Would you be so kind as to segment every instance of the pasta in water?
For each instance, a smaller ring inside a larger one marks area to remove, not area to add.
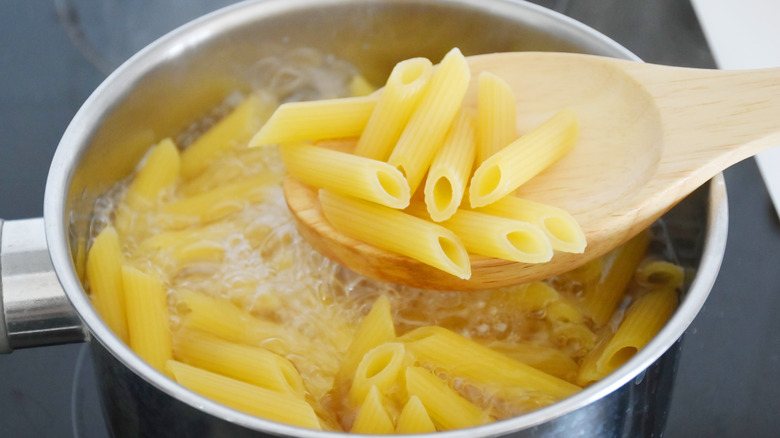
[[[304,428],[361,433],[422,433],[471,427],[519,415],[564,399],[623,365],[657,333],[674,312],[685,272],[669,258],[661,258],[663,240],[660,228],[644,232],[623,247],[576,270],[551,279],[506,288],[473,292],[428,291],[370,280],[341,267],[314,251],[298,234],[280,188],[285,172],[284,153],[308,154],[326,162],[339,156],[313,150],[296,136],[289,144],[248,147],[256,131],[280,103],[291,99],[361,95],[334,115],[359,114],[358,126],[372,125],[372,137],[382,130],[380,121],[372,120],[366,108],[393,106],[371,94],[363,77],[343,63],[307,49],[290,56],[263,61],[257,90],[245,97],[230,96],[214,122],[198,136],[191,132],[153,144],[134,174],[103,197],[97,205],[86,263],[86,284],[94,305],[115,335],[161,373],[193,391],[244,413]],[[438,230],[448,237],[471,227],[488,228],[513,221],[528,225],[526,252],[548,257],[552,250],[582,251],[582,240],[564,230],[571,218],[553,207],[512,199],[490,206],[443,213],[440,222],[418,219],[429,214],[422,198],[412,198],[406,213],[392,207],[378,206],[402,215],[401,221],[422,220],[426,228],[387,239],[393,226],[360,218],[363,200],[323,190],[321,196],[332,216],[391,241],[418,243]],[[447,131],[435,133],[435,142],[470,143],[466,157],[404,157],[403,171],[429,160],[462,186],[464,162],[475,161],[478,125],[468,113],[456,111],[447,116],[461,125],[462,140],[447,139]],[[419,80],[435,80],[428,61],[418,58],[399,67],[398,90],[424,103],[427,95]],[[355,125],[333,123],[331,135],[355,135]],[[477,232],[466,240],[469,247],[489,246]],[[468,254],[452,248],[449,256],[468,267]],[[366,145],[364,155],[379,154],[393,161],[384,144],[375,151]],[[452,194],[469,202],[463,186]],[[405,135],[394,120],[392,130],[399,139]],[[305,114],[308,103],[300,103],[297,114]],[[341,191],[336,180],[328,190]],[[289,138],[278,130],[272,138]],[[417,126],[414,136],[427,135]],[[413,111],[401,118],[415,119]]]

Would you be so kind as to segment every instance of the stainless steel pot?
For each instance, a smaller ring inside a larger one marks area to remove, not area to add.
[[[0,223],[0,351],[7,352],[16,348],[89,339],[93,352],[105,413],[114,436],[294,436],[323,437],[341,434],[304,430],[263,420],[229,409],[182,388],[143,362],[110,332],[90,304],[77,274],[96,197],[128,174],[153,140],[175,134],[233,90],[249,88],[246,72],[256,60],[279,51],[300,47],[313,47],[350,61],[378,84],[396,61],[417,55],[438,59],[453,46],[460,47],[466,55],[498,51],[537,50],[571,51],[635,59],[626,49],[582,24],[530,3],[507,0],[269,0],[237,4],[192,22],[150,45],[115,71],[88,99],[68,127],[54,156],[46,188],[44,218]],[[680,307],[665,328],[627,364],[603,380],[565,400],[526,415],[469,430],[440,433],[442,437],[504,436],[629,437],[660,435],[663,429],[682,335],[703,304],[715,280],[725,248],[727,225],[727,202],[723,178],[719,175],[664,216],[663,221],[679,260],[690,272]]]

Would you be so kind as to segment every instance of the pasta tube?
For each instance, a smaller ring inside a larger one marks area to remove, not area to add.
[[[392,434],[394,430],[393,422],[385,406],[384,398],[376,386],[372,386],[359,408],[358,414],[351,428],[351,433],[376,434]]]
[[[168,315],[166,293],[159,278],[154,275],[145,273],[134,267],[125,264],[122,269],[123,284],[126,302],[129,343],[132,350],[152,366],[162,372],[167,372],[166,362],[172,358],[172,345],[171,336],[168,324]]]
[[[179,289],[176,294],[176,300],[187,310],[182,319],[182,328],[207,332],[231,342],[253,345],[264,345],[264,341],[271,339],[281,341],[268,344],[267,348],[275,353],[283,355],[289,353],[288,341],[281,326],[273,322],[253,317],[227,300],[208,296],[201,293]]]
[[[345,380],[352,377],[363,358],[370,350],[386,342],[392,341],[395,337],[395,329],[390,311],[390,303],[386,296],[380,296],[375,302],[371,310],[365,318],[361,322],[343,360],[336,379],[336,384],[339,385]]]
[[[271,186],[265,175],[258,175],[233,183],[222,186],[197,195],[185,198],[163,205],[160,210],[161,214],[159,219],[168,228],[176,229],[188,226],[209,223],[222,218],[242,209],[245,205],[260,202],[267,198]]]
[[[634,274],[645,253],[650,241],[649,232],[643,231],[621,247],[614,250],[606,256],[609,260],[604,263],[608,270],[602,275],[600,281],[593,286],[584,290],[582,296],[583,313],[594,321],[597,325],[602,326],[608,322],[624,295],[625,290]]]
[[[432,75],[426,90],[419,104],[411,116],[387,162],[400,170],[407,178],[412,193],[416,191],[427,171],[461,105],[470,81],[470,72],[466,59],[456,47],[446,55]]]
[[[325,188],[339,194],[351,196],[393,208],[404,208],[409,204],[410,194],[408,183],[400,171],[384,162],[312,145],[299,143],[279,145],[282,158],[289,173],[302,182],[318,188]]]
[[[572,253],[582,253],[587,244],[583,230],[571,214],[554,206],[524,199],[509,195],[502,198],[491,204],[475,209],[480,212],[527,222],[537,226],[549,237],[553,250]]]
[[[651,291],[639,297],[627,310],[624,318],[614,335],[607,344],[602,354],[597,361],[597,368],[602,375],[608,374],[627,362],[638,350],[642,348],[660,331],[676,310],[678,302],[677,293],[674,289],[663,288]]]
[[[100,232],[94,240],[87,257],[86,268],[87,279],[89,283],[92,300],[96,309],[108,326],[121,341],[128,343],[128,333],[123,281],[122,276],[122,256],[118,233],[113,227],[109,226]]]
[[[155,202],[163,191],[170,188],[179,176],[180,170],[180,155],[172,139],[166,138],[149,151],[126,193],[127,202],[134,208],[138,208],[139,204],[147,206]]]
[[[275,98],[267,93],[250,95],[227,115],[201,135],[181,153],[181,173],[184,179],[190,179],[197,175],[208,167],[214,159],[240,146],[244,146],[270,116],[278,104]]]
[[[300,102],[294,102],[282,104],[259,131],[252,138],[249,143],[249,147],[254,147],[272,144],[290,143],[311,140],[321,140],[352,137],[357,137],[363,132],[377,103],[377,96],[368,96]]]
[[[388,78],[373,112],[355,150],[356,155],[383,161],[387,160],[392,151],[412,113],[419,101],[430,79],[432,67],[431,62],[425,58],[413,58],[397,63]]]
[[[365,398],[371,388],[376,388],[384,394],[388,393],[398,380],[401,373],[405,367],[405,360],[406,352],[403,344],[395,342],[390,342],[379,345],[368,352],[359,363],[353,379],[349,394],[350,400],[357,405]]]
[[[448,383],[425,368],[419,367],[408,367],[405,373],[405,379],[407,391],[410,397],[415,396],[419,399],[438,430],[449,430],[472,427],[486,423],[488,419],[483,410],[463,397],[450,387]]]
[[[168,360],[167,366],[177,382],[183,386],[208,398],[237,410],[271,420],[291,425],[320,430],[321,425],[312,407],[306,402],[296,397],[283,393],[263,388],[233,379],[173,360]]]
[[[462,241],[468,253],[477,254],[524,263],[540,263],[549,261],[553,255],[552,247],[548,238],[538,227],[529,223],[486,214],[473,211],[460,209],[453,216],[440,224],[451,231]],[[426,213],[417,205],[413,205],[408,211],[418,217]]]
[[[461,203],[473,168],[476,151],[474,117],[464,111],[460,111],[446,137],[443,146],[436,155],[429,170],[424,190],[425,203],[430,217],[433,221],[440,222],[448,219],[454,214]]]
[[[299,397],[304,398],[304,386],[300,374],[289,360],[264,348],[238,344],[223,340],[207,333],[191,330],[179,330],[174,337],[174,354],[177,360],[219,374],[269,389],[293,395]]]
[[[354,238],[383,249],[404,255],[464,279],[470,278],[471,270],[469,257],[459,238],[450,230],[433,223],[393,209],[357,199],[340,196],[324,190],[320,190],[319,197],[323,212],[326,218],[334,228]]]
[[[470,204],[472,208],[481,207],[497,201],[512,192],[533,177],[567,154],[574,146],[578,130],[577,118],[572,111],[563,110],[533,130],[518,139],[481,163],[475,172],[469,187]]]
[[[514,360],[474,341],[438,326],[426,326],[414,330],[399,338],[415,358],[422,364],[431,366],[448,374],[470,380],[474,382],[492,384],[504,389],[519,388],[548,395],[558,399],[566,397],[580,390],[577,386]]]
[[[516,102],[514,94],[510,87],[504,80],[492,73],[483,70],[478,77],[477,120],[478,144],[477,163],[481,163],[517,139],[516,116]]]
[[[637,351],[643,347],[656,335],[673,314],[677,305],[677,294],[675,290],[667,288],[661,288],[652,291],[638,298],[627,310],[623,320],[613,336],[603,341],[585,357],[580,367],[577,377],[577,383],[581,385],[587,385],[599,380],[618,368],[630,359]]]
[[[395,433],[400,434],[427,433],[436,432],[436,428],[421,401],[419,397],[412,395],[403,407],[397,421]]]

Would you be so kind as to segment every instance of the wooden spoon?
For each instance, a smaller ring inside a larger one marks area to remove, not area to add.
[[[287,202],[297,219],[300,232],[318,251],[355,271],[369,277],[422,288],[446,290],[475,290],[511,285],[562,274],[621,245],[648,226],[695,189],[726,168],[771,146],[780,145],[780,69],[729,71],[678,68],[578,54],[523,52],[474,56],[468,59],[474,79],[485,69],[508,81],[518,100],[518,132],[526,132],[562,108],[574,110],[580,121],[580,138],[571,153],[520,188],[517,195],[561,207],[575,216],[585,232],[588,244],[584,254],[557,253],[549,263],[523,264],[473,255],[471,280],[462,280],[411,259],[361,243],[334,230],[324,219],[314,190],[288,177],[284,187]],[[472,85],[463,105],[476,108],[476,87]]]

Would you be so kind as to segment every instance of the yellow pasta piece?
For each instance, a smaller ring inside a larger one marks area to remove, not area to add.
[[[406,364],[406,352],[403,344],[396,342],[388,342],[375,347],[364,355],[357,368],[350,388],[349,397],[353,404],[360,404],[371,388],[376,388],[383,394],[387,394],[397,382]]]
[[[284,355],[289,353],[289,341],[284,330],[280,325],[273,322],[253,317],[227,300],[208,296],[201,293],[179,289],[176,294],[177,301],[187,309],[182,320],[182,327],[189,329],[210,333],[231,342],[264,346],[271,351],[278,354]],[[268,340],[276,340],[277,342],[264,342]]]
[[[483,70],[478,78],[477,128],[478,142],[477,163],[481,163],[514,141],[518,138],[516,123],[516,100],[512,89],[504,80],[492,73]]]
[[[568,110],[563,110],[484,161],[479,165],[472,178],[469,189],[470,204],[472,208],[481,207],[495,202],[508,195],[523,184],[567,154],[574,146],[578,130],[578,123],[575,114]]]
[[[678,300],[676,290],[663,288],[651,291],[639,297],[627,310],[624,318],[614,335],[607,344],[601,356],[597,361],[597,369],[603,375],[609,374],[629,360],[637,351],[645,346],[663,327],[671,317],[677,308]]]
[[[249,147],[254,147],[272,144],[290,143],[311,140],[321,140],[354,137],[359,136],[364,130],[377,103],[378,97],[373,96],[354,97],[314,101],[285,103],[278,108],[266,123],[254,136],[249,143]]]
[[[348,379],[352,378],[364,356],[371,350],[380,345],[395,339],[395,329],[390,311],[390,303],[387,297],[381,295],[375,302],[371,310],[363,319],[359,326],[353,339],[345,355],[337,375],[336,380],[337,385]]]
[[[161,206],[159,219],[168,229],[176,229],[199,224],[209,223],[222,218],[242,209],[247,204],[259,203],[268,197],[270,187],[265,176],[261,175],[210,190],[195,196],[184,198]]]
[[[350,96],[356,97],[363,96],[367,96],[373,93],[377,89],[372,85],[368,81],[363,75],[358,74],[353,76],[349,84]]]
[[[607,255],[608,259],[605,263],[606,271],[601,277],[600,281],[590,288],[584,290],[582,296],[583,313],[594,321],[597,325],[602,326],[608,322],[624,295],[625,290],[646,252],[650,239],[649,232],[643,231],[624,245]]]
[[[557,348],[546,346],[533,344],[529,342],[496,340],[489,343],[488,347],[500,353],[520,362],[524,363],[544,372],[567,381],[571,382],[575,381],[578,369],[578,364],[570,357]]]
[[[124,238],[147,228],[143,219],[140,214],[149,210],[162,194],[172,189],[180,174],[180,159],[178,151],[172,140],[164,139],[157,145],[150,149],[147,153],[131,183],[125,193],[124,198],[114,211],[115,217],[114,224],[119,234]]]
[[[417,107],[412,114],[387,162],[402,171],[407,178],[412,193],[416,191],[427,171],[461,105],[470,81],[470,72],[467,62],[461,52],[456,47],[446,55],[431,76],[429,83]]]
[[[432,220],[440,222],[449,218],[456,212],[462,201],[473,168],[476,151],[475,128],[473,118],[468,112],[460,111],[446,137],[442,147],[436,155],[430,167],[424,188],[425,202],[429,214]]]
[[[288,172],[303,183],[319,188],[325,188],[339,194],[355,197],[393,208],[404,208],[409,204],[410,194],[408,183],[400,171],[384,162],[326,148],[301,143],[279,145],[281,154]]]
[[[221,240],[231,232],[230,227],[222,223],[217,225],[199,228],[164,232],[150,236],[142,241],[137,248],[137,253],[146,255],[155,261],[159,266],[165,266],[168,260],[178,266],[197,261],[221,261],[225,251],[225,245]]]
[[[475,209],[477,211],[489,214],[528,222],[538,226],[549,238],[554,250],[572,253],[582,253],[587,244],[583,230],[574,218],[567,212],[554,206],[519,198],[511,195],[502,198],[491,204]]]
[[[471,274],[471,267],[468,254],[460,240],[453,232],[439,225],[393,209],[357,199],[342,196],[320,189],[319,198],[325,217],[334,228],[356,239],[386,250],[402,254],[463,279],[469,278]]]
[[[682,267],[673,263],[661,260],[647,260],[640,265],[636,273],[637,282],[642,285],[657,288],[664,287],[672,289],[676,289],[682,286],[684,279],[684,271]]]
[[[356,418],[351,429],[351,433],[368,434],[392,434],[395,429],[391,418],[385,406],[382,396],[376,386],[372,386],[360,407]]]
[[[273,111],[278,105],[275,98],[269,93],[258,94],[253,93],[227,115],[201,135],[181,153],[181,172],[184,179],[189,179],[197,175],[209,166],[214,159],[240,146],[244,146],[270,116]]]
[[[405,379],[407,391],[410,397],[415,396],[419,399],[438,430],[449,430],[473,427],[487,422],[488,418],[482,409],[467,400],[450,387],[448,383],[425,368],[419,367],[407,367],[405,374]]]
[[[410,434],[429,433],[436,432],[436,428],[421,401],[419,397],[412,395],[403,407],[397,421],[395,433],[400,434]]]
[[[512,304],[519,310],[531,313],[545,311],[549,304],[559,299],[560,296],[556,289],[548,284],[541,281],[535,281],[533,282],[521,285],[514,289],[511,294],[512,300]]]
[[[127,201],[132,208],[139,208],[150,205],[156,201],[162,192],[172,187],[180,173],[180,157],[176,146],[170,138],[166,138],[149,151],[127,190],[126,195]]]
[[[577,386],[505,356],[487,347],[441,327],[433,326],[426,326],[414,330],[398,338],[406,344],[407,349],[420,363],[431,366],[453,376],[458,376],[479,383],[493,384],[503,389],[521,388],[530,392],[538,392],[558,399],[566,397],[580,390]]]
[[[321,429],[320,422],[311,406],[304,401],[294,396],[260,387],[191,366],[171,359],[167,365],[177,382],[187,388],[208,398],[232,408],[252,415],[286,424],[317,430]]]
[[[288,359],[263,348],[233,343],[202,332],[190,330],[179,330],[174,337],[174,355],[177,360],[212,372],[269,389],[290,394],[304,398],[304,384],[298,371]]]
[[[96,309],[108,326],[121,341],[128,343],[128,332],[125,305],[124,288],[122,278],[122,254],[118,235],[114,227],[108,226],[100,232],[93,242],[88,254],[86,264],[86,274],[90,289],[91,297]]]
[[[417,105],[430,79],[432,67],[431,62],[425,58],[412,58],[398,63],[393,69],[387,80],[374,110],[359,140],[355,151],[356,155],[383,161],[387,160],[400,136],[413,111]]]
[[[134,267],[125,264],[122,268],[122,276],[126,302],[129,343],[132,350],[152,366],[162,372],[167,372],[166,362],[172,358],[172,345],[169,327],[166,292],[160,279],[154,275],[145,273]]]
[[[193,196],[224,185],[233,183],[245,178],[257,178],[259,184],[279,184],[282,180],[284,175],[283,171],[271,171],[260,161],[268,156],[268,152],[262,149],[247,149],[237,153],[229,154],[215,161],[207,168],[194,177],[183,182],[178,188],[179,195],[188,196]],[[262,172],[256,172],[253,168],[262,167]],[[263,177],[265,181],[260,180]]]
[[[541,263],[549,261],[553,255],[553,249],[547,236],[536,226],[527,222],[519,221],[463,209],[459,209],[448,219],[439,224],[452,231],[462,242],[468,252],[513,261],[527,263]],[[407,211],[416,216],[427,215],[427,211],[422,209],[420,205],[413,205]]]

